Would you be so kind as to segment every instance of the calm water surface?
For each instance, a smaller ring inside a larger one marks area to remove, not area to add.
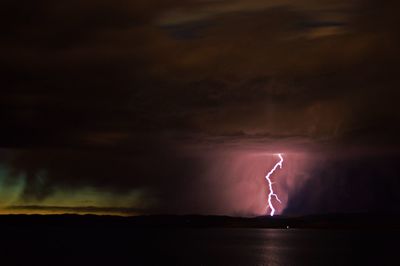
[[[1,265],[25,265],[160,265],[250,265],[269,265],[273,266],[290,265],[400,265],[400,252],[399,247],[400,231],[390,230],[317,230],[275,229],[190,229],[118,228],[109,228],[97,227],[93,228],[51,227],[40,229],[35,229],[15,227],[3,229],[0,244]]]
[[[164,243],[168,252],[165,257],[174,264],[185,265],[295,265],[400,265],[399,255],[400,257],[399,242],[400,232],[380,230],[373,231],[305,230],[255,229],[200,229],[196,230],[179,230],[165,239]]]

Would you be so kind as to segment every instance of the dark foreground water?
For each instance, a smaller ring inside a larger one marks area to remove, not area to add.
[[[2,229],[0,243],[0,265],[160,265],[318,265],[400,265],[400,231],[379,229],[373,230],[346,230],[244,229],[163,229],[95,228],[72,228],[54,227],[37,229],[16,227]]]

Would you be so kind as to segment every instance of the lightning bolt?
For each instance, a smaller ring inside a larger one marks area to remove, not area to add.
[[[275,212],[275,209],[272,202],[272,198],[275,198],[280,204],[281,202],[279,198],[278,198],[277,194],[274,193],[273,186],[272,188],[273,183],[270,178],[271,175],[275,172],[278,167],[281,169],[282,167],[283,161],[284,161],[282,156],[279,152],[279,154],[277,154],[280,160],[275,165],[265,177],[268,182],[269,186],[268,203],[267,209],[269,208],[271,209],[270,216],[273,216]]]

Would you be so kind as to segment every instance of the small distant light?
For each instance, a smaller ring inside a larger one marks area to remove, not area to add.
[[[286,226],[286,229],[289,229],[289,226]]]

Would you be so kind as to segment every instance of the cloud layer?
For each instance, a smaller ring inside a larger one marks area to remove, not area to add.
[[[15,205],[28,205],[42,201],[58,192],[89,187],[118,196],[136,190],[146,191],[148,197],[141,202],[132,202],[132,207],[148,212],[243,214],[250,215],[261,214],[265,191],[254,177],[263,174],[273,158],[264,158],[255,165],[249,158],[262,150],[267,154],[286,151],[294,166],[279,186],[287,197],[285,205],[289,213],[337,211],[346,203],[336,199],[335,193],[321,193],[340,181],[354,183],[353,172],[359,178],[367,177],[365,193],[359,193],[362,199],[368,197],[377,184],[391,184],[397,181],[392,158],[396,156],[399,144],[398,73],[399,16],[395,13],[400,4],[394,1],[282,1],[147,1],[142,3],[129,1],[5,1],[1,14],[2,41],[0,47],[2,86],[0,94],[0,117],[3,125],[0,131],[1,163],[7,171],[6,180],[23,179],[23,187]],[[375,157],[376,183],[369,170],[348,171],[353,159],[346,162],[350,153],[360,168],[370,165],[371,152]],[[370,203],[360,200],[351,210],[369,210]],[[242,204],[233,204],[235,194],[243,199]],[[398,201],[392,192],[385,197]],[[256,174],[250,171],[250,165],[257,169]]]

